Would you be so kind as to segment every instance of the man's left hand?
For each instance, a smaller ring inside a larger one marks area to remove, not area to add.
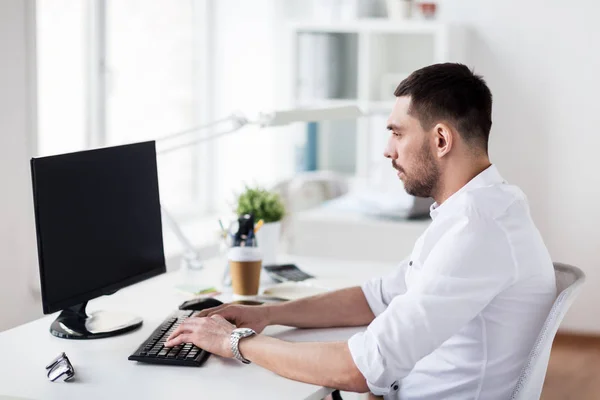
[[[188,343],[192,343],[198,347],[213,354],[229,358],[233,357],[230,345],[230,337],[232,332],[236,327],[219,315],[214,315],[210,317],[192,317],[185,320],[169,337],[164,346],[171,347],[181,344]]]

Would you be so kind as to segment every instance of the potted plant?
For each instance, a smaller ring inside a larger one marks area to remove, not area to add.
[[[285,209],[283,201],[278,194],[257,186],[253,187],[246,186],[245,190],[237,197],[236,215],[253,214],[255,223],[262,219],[264,224],[256,233],[257,243],[263,254],[263,265],[275,264],[277,255],[281,231],[281,221],[285,214]]]

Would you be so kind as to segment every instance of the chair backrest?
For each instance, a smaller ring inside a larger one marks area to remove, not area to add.
[[[540,397],[546,373],[552,345],[555,336],[561,322],[569,308],[574,301],[585,279],[585,275],[579,268],[561,263],[554,263],[557,291],[557,297],[552,307],[518,380],[515,388],[511,397],[512,400],[526,400],[539,399]]]

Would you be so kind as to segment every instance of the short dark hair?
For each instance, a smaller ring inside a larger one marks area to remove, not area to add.
[[[438,122],[445,121],[452,124],[464,140],[479,145],[487,152],[489,135],[492,124],[492,95],[483,78],[474,74],[466,65],[455,63],[444,63],[431,65],[415,71],[398,85],[394,93],[395,97],[410,96],[411,102],[409,113],[419,120],[423,129],[429,129]]]

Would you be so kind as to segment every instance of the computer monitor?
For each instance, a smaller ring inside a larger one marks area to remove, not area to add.
[[[117,291],[121,288],[166,272],[163,244],[155,142],[140,143],[31,159],[31,167],[43,311],[46,315],[63,309],[50,328],[52,334],[62,338],[85,339],[111,336],[141,327],[141,318],[125,314],[103,311],[88,315],[85,310],[88,300]]]

